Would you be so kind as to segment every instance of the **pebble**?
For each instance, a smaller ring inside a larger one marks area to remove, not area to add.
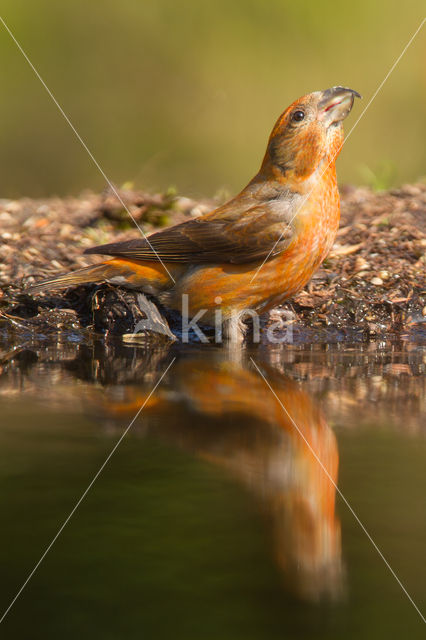
[[[211,208],[207,206],[201,204],[196,206],[192,209],[190,213],[192,217],[198,217],[206,213],[211,210]]]
[[[5,207],[6,211],[10,213],[14,213],[20,211],[22,204],[18,201],[9,201]]]
[[[379,286],[379,285],[383,285],[383,281],[382,278],[378,277],[373,277],[370,282],[371,282],[371,284]]]
[[[59,235],[62,237],[66,237],[72,235],[73,232],[76,232],[73,226],[69,224],[66,223],[62,225],[61,229],[60,227]],[[78,229],[77,232],[78,234]]]
[[[390,275],[388,271],[387,270],[383,270],[379,272],[379,275],[382,280],[386,280],[389,279]]]
[[[355,264],[355,268],[356,272],[362,271],[364,270],[368,270],[370,266],[369,263],[362,257],[360,256],[356,258]]]

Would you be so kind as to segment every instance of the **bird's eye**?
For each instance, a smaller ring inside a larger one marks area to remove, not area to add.
[[[291,117],[292,121],[298,122],[302,121],[305,117],[305,115],[304,111],[300,110],[297,110],[293,112]]]

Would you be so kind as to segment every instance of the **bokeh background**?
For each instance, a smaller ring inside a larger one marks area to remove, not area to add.
[[[193,0],[108,0],[93,2],[82,0],[2,0],[2,15],[109,177],[116,184],[130,183],[151,191],[175,186],[180,193],[197,197],[235,191],[244,186],[258,168],[271,127],[279,113],[298,96],[339,83],[362,92],[365,105],[425,15],[423,0],[374,2],[370,0],[306,2],[279,0],[220,0],[200,2]],[[0,24],[1,87],[0,114],[0,197],[63,195],[87,189],[103,189],[104,181],[5,30]],[[426,174],[426,73],[426,25],[413,43],[346,144],[339,162],[339,183],[367,183],[378,189],[416,180]],[[362,110],[359,101],[347,122],[347,132]]]

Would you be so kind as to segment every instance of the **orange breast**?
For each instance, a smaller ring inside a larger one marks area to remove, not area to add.
[[[303,208],[297,215],[297,231],[293,240],[287,249],[277,256],[265,262],[259,271],[259,261],[247,264],[237,265],[226,264],[193,266],[183,273],[174,286],[160,297],[169,307],[181,310],[182,294],[187,294],[190,315],[194,315],[201,309],[208,310],[202,320],[214,322],[214,310],[220,307],[224,319],[234,311],[240,311],[244,309],[254,309],[260,312],[268,310],[292,296],[307,283],[327,255],[333,243],[338,227],[340,210],[338,189],[335,180],[329,177],[308,200]]]

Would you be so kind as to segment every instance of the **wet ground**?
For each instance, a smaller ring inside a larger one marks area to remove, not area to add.
[[[206,345],[157,344],[130,346],[112,338],[107,342],[71,330],[39,337],[4,325],[0,337],[1,452],[0,456],[1,510],[1,610],[5,610],[119,440],[120,444],[2,623],[4,638],[106,638],[259,639],[292,638],[362,639],[425,637],[421,618],[348,507],[347,500],[421,611],[426,612],[425,561],[426,343],[407,338],[357,344],[261,345],[237,351]]]

